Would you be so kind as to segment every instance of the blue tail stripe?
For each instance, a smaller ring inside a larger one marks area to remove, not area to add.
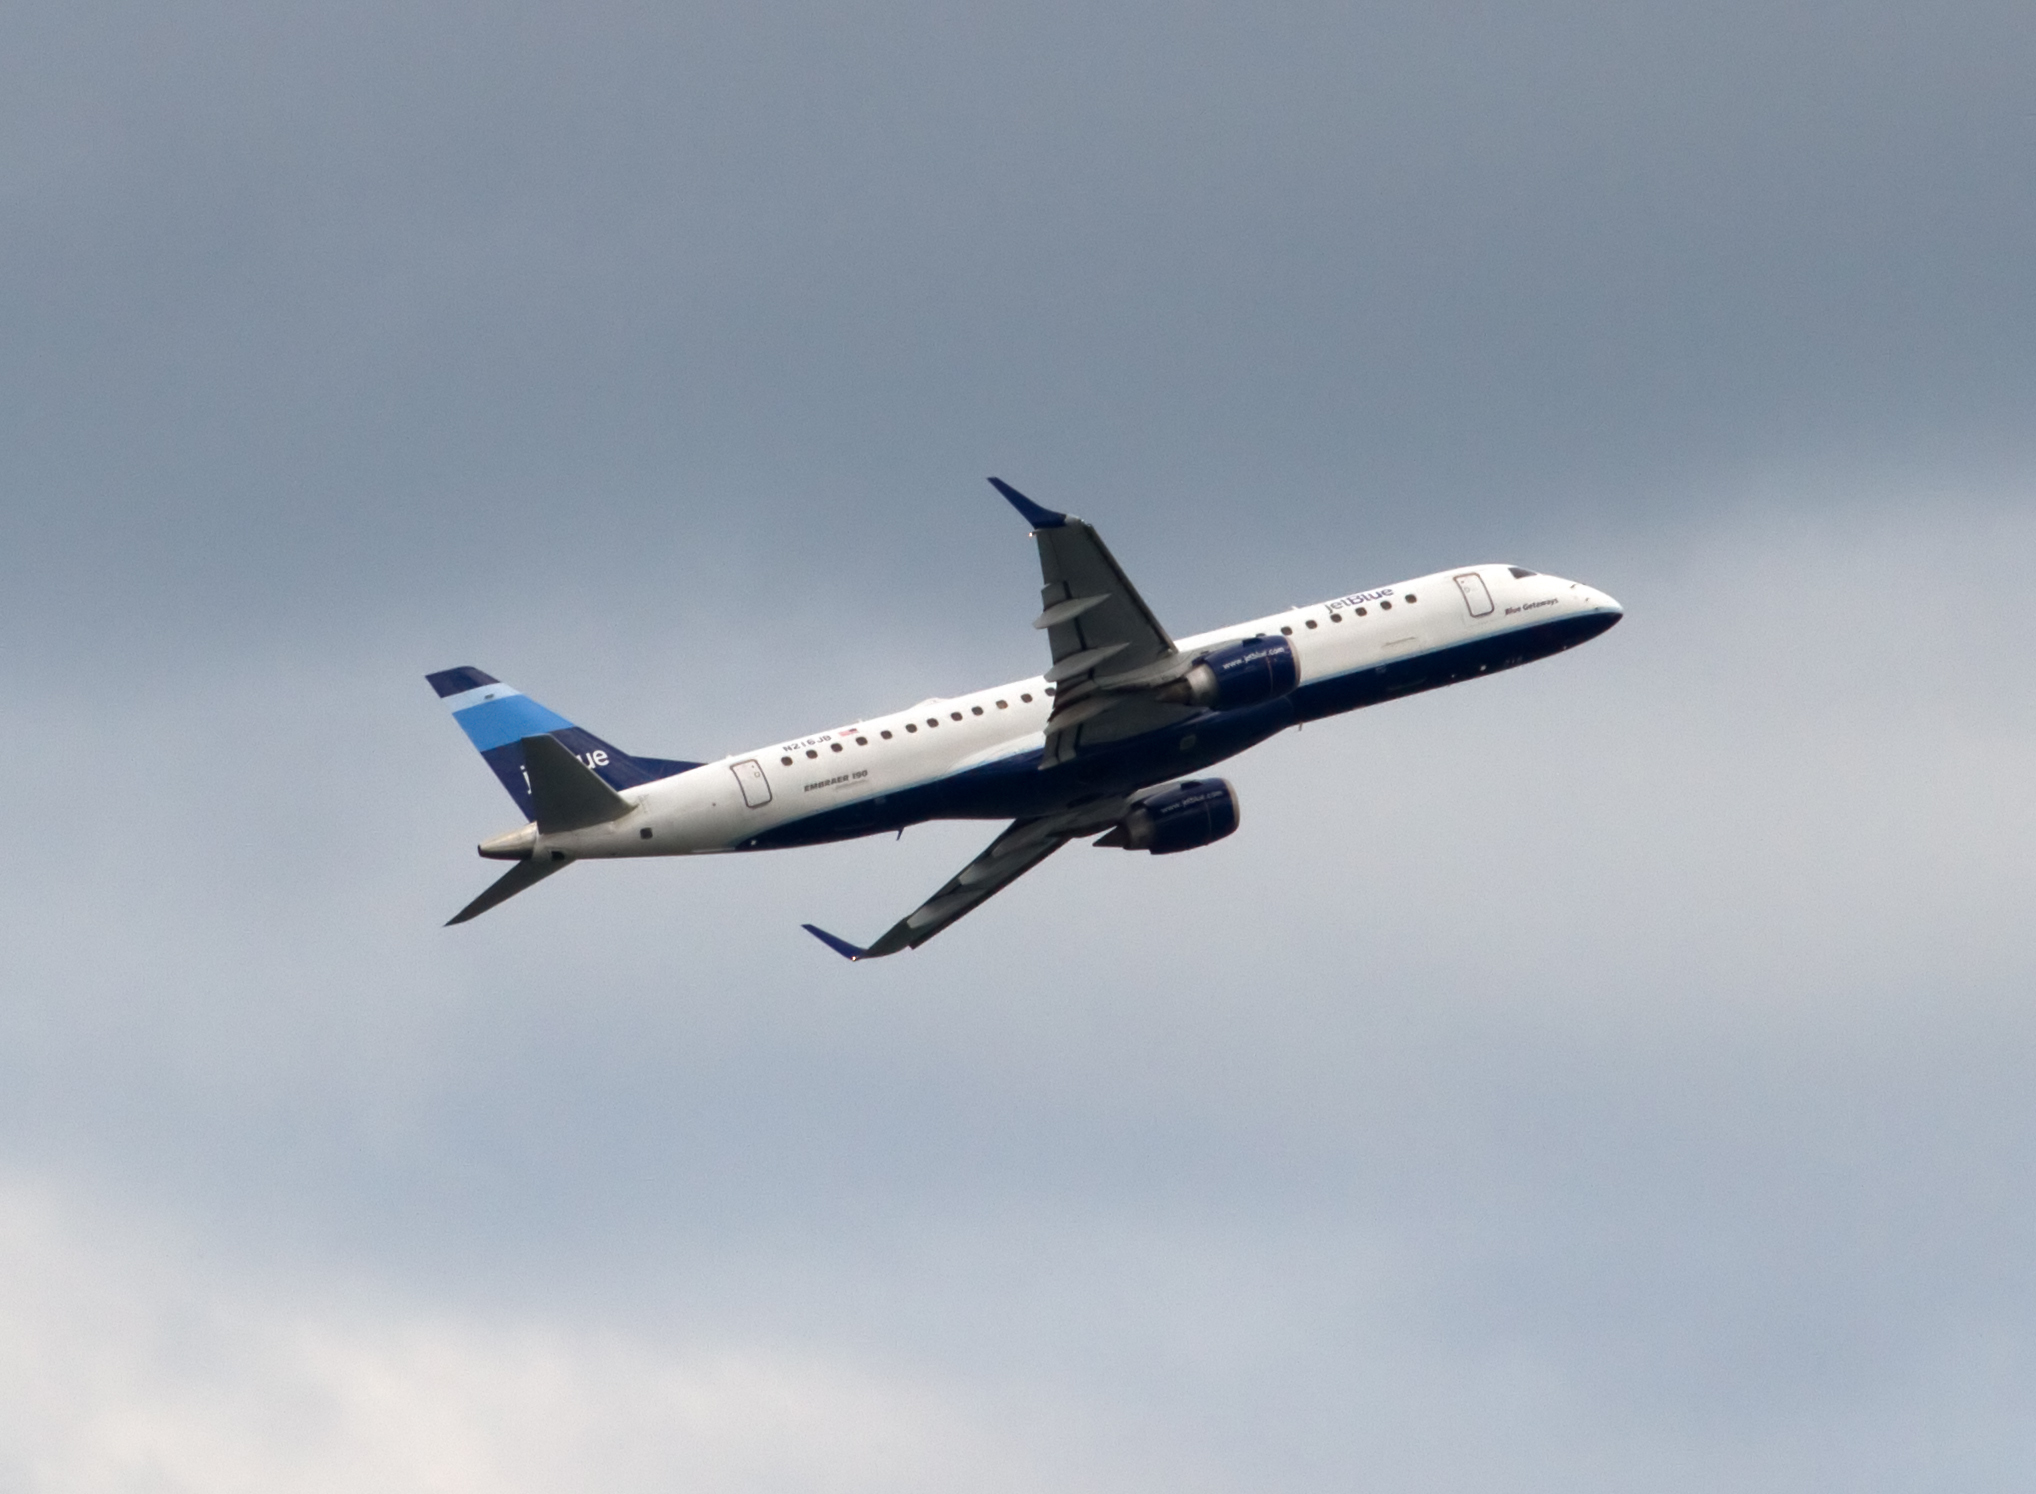
[[[529,736],[545,734],[570,727],[573,723],[528,697],[519,694],[481,703],[455,713],[454,717],[478,751],[485,753]]]
[[[524,762],[523,739],[549,734],[612,787],[618,790],[641,786],[701,766],[697,762],[633,757],[482,671],[466,665],[426,676],[437,693],[452,709],[455,720],[526,816],[535,814]]]

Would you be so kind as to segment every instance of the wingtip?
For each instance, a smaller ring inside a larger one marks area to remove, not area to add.
[[[860,961],[868,952],[863,948],[852,944],[812,924],[808,923],[800,925],[804,930],[851,962]]]
[[[999,478],[992,476],[988,480],[992,485],[1035,529],[1061,527],[1068,523],[1068,516],[1041,506]]]

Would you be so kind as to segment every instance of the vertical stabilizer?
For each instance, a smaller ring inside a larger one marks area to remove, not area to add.
[[[426,678],[526,817],[536,818],[536,808],[526,763],[525,738],[550,736],[612,790],[633,787],[697,767],[694,762],[636,757],[593,735],[513,687],[470,665],[427,674]]]

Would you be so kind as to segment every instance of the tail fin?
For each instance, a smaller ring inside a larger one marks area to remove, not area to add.
[[[526,767],[523,738],[537,736],[553,737],[613,789],[633,787],[700,766],[693,762],[635,757],[589,733],[514,688],[475,668],[457,667],[425,676],[453,713],[454,718],[526,816],[536,818],[536,808]]]

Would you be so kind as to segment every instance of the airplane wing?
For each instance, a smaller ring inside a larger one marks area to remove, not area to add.
[[[989,847],[931,897],[867,948],[856,946],[809,923],[801,927],[851,961],[881,957],[921,945],[977,907],[1066,844],[1069,840],[1097,833],[1120,820],[1128,808],[1128,800],[1112,797],[1051,815],[1015,820]]]
[[[998,478],[989,481],[1032,526],[1041,564],[1043,609],[1032,625],[1047,632],[1053,661],[1044,678],[1055,687],[1055,704],[1048,723],[1044,769],[1075,758],[1084,744],[1095,745],[1167,726],[1197,714],[1193,709],[1153,700],[1148,692],[1186,667],[1172,640],[1091,524],[1042,507]]]

